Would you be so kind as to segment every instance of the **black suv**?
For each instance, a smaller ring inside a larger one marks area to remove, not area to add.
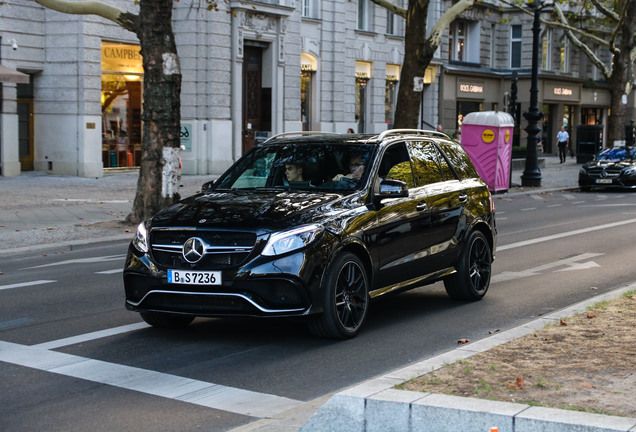
[[[495,212],[491,194],[461,146],[439,132],[415,130],[389,130],[377,135],[294,132],[276,135],[242,157],[217,180],[203,185],[202,192],[164,209],[140,225],[129,248],[124,271],[126,308],[140,313],[145,322],[158,327],[184,326],[197,317],[227,316],[306,317],[311,332],[320,337],[349,338],[356,335],[365,321],[371,297],[402,291],[443,280],[448,294],[456,300],[480,300],[488,290],[496,241]]]

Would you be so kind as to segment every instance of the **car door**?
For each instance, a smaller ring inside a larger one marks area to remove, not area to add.
[[[413,166],[405,141],[388,147],[382,157],[377,173],[379,182],[387,179],[405,181],[409,191],[408,197],[394,198],[385,198],[376,207],[376,226],[367,233],[374,239],[372,252],[377,260],[378,266],[374,285],[374,289],[380,289],[391,288],[406,281],[411,281],[422,277],[423,273],[420,263],[425,258],[427,231],[429,227],[426,220],[429,216],[426,210],[426,189],[417,186],[413,170]]]
[[[455,172],[434,142],[425,140],[410,141],[407,146],[412,160],[415,180],[421,197],[420,210],[425,216],[418,219],[423,226],[418,230],[427,233],[422,240],[422,249],[420,253],[425,258],[421,261],[427,271],[435,271],[450,267],[455,260],[458,252],[458,242],[461,232],[464,228],[461,224],[463,208],[468,199],[468,195],[465,191]]]

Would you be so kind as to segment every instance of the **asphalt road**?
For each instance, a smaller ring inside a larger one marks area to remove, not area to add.
[[[459,339],[479,340],[496,331],[515,327],[540,316],[636,280],[636,269],[629,258],[635,256],[636,195],[627,193],[596,193],[554,192],[541,194],[512,194],[496,196],[499,245],[490,292],[478,303],[457,303],[447,298],[442,283],[374,301],[366,326],[356,339],[340,342],[312,338],[301,322],[292,320],[199,319],[185,330],[169,331],[148,328],[135,313],[125,311],[121,270],[127,245],[121,241],[58,254],[36,255],[0,259],[0,385],[0,431],[226,431],[278,413],[413,362],[453,349]]]

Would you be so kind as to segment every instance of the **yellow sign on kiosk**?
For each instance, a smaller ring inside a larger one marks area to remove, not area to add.
[[[482,133],[482,138],[483,142],[487,143],[491,143],[493,142],[495,138],[495,134],[493,130],[489,129],[485,129]]]

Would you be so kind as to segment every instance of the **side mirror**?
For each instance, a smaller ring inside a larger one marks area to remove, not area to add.
[[[201,192],[206,192],[210,191],[213,188],[215,181],[213,180],[203,184],[201,188]]]
[[[409,197],[409,192],[406,183],[399,180],[387,179],[380,182],[379,199],[388,198],[394,198]]]

